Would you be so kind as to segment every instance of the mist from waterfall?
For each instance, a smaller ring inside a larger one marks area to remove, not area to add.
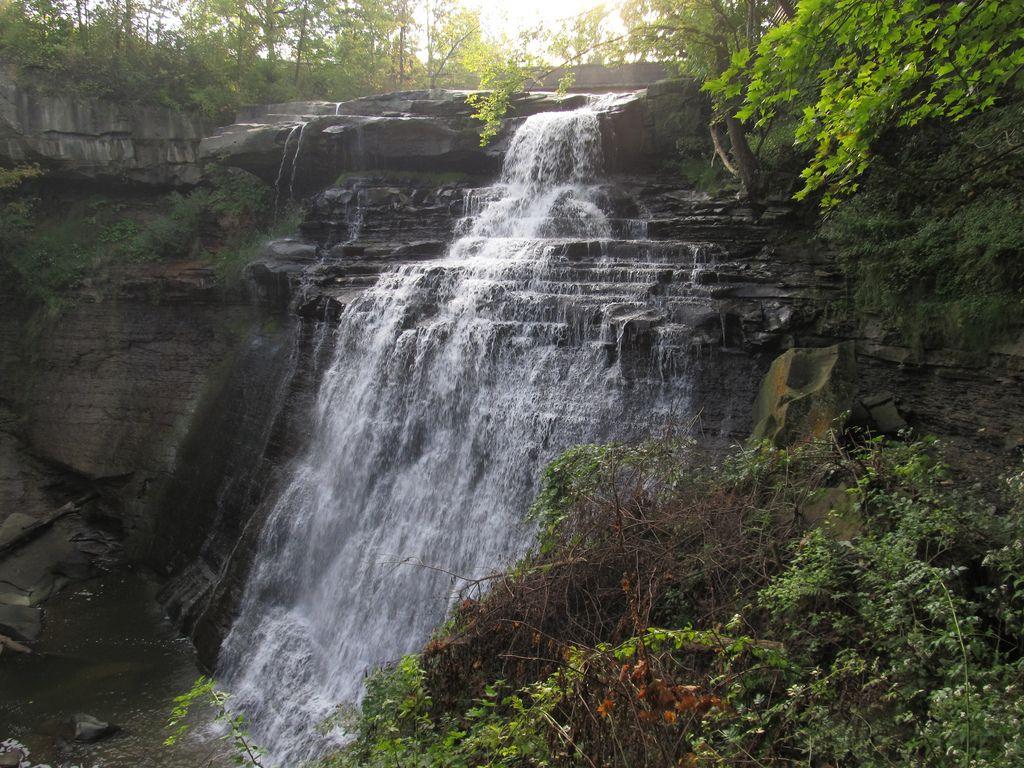
[[[601,303],[612,299],[573,296],[564,247],[568,241],[608,239],[612,232],[598,181],[603,167],[598,107],[529,116],[511,140],[500,183],[469,198],[461,232],[443,260],[397,267],[347,307],[338,326],[335,355],[319,392],[311,441],[267,517],[238,618],[224,644],[217,674],[250,721],[253,738],[268,749],[272,764],[295,765],[326,748],[314,728],[339,702],[358,701],[366,672],[421,647],[446,612],[459,581],[449,574],[472,578],[507,565],[523,554],[534,535],[523,519],[545,464],[571,445],[646,433],[687,412],[685,389],[666,380],[630,379],[610,359]],[[614,300],[647,300],[647,283],[625,283]]]

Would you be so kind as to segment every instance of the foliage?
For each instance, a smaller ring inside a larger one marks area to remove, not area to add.
[[[242,263],[252,255],[253,248],[272,231],[270,189],[252,175],[213,170],[205,184],[185,194],[174,192],[156,199],[121,199],[97,196],[68,205],[60,199],[50,199],[48,206],[30,192],[31,181],[38,174],[32,169],[20,175],[17,188],[8,188],[9,199],[0,214],[0,227],[5,235],[0,249],[0,259],[13,268],[25,293],[57,311],[65,300],[66,291],[86,276],[95,278],[125,265],[165,260],[195,258],[213,263],[224,281],[236,276]],[[277,224],[294,228],[294,216]]]
[[[1024,320],[1024,207],[1024,132],[1021,128],[1021,105],[1019,101],[964,120],[952,130],[937,124],[893,133],[879,143],[878,154],[857,195],[840,204],[825,222],[821,234],[836,250],[852,285],[851,308],[859,314],[878,314],[901,329],[905,343],[920,349],[949,344],[981,352],[1015,332]]]
[[[488,51],[473,62],[473,66],[480,71],[480,86],[483,92],[468,95],[467,103],[476,110],[472,116],[482,123],[480,134],[480,144],[485,147],[496,137],[501,127],[501,122],[510,109],[512,96],[524,90],[529,80],[529,71],[533,58],[524,51],[510,47],[511,55],[503,55],[496,51]]]
[[[675,65],[680,74],[692,77],[702,84],[712,83],[728,69],[730,62],[740,51],[756,46],[780,4],[775,0],[631,0],[623,6],[622,16],[629,33],[627,50],[643,56],[652,54]],[[751,126],[736,117],[737,95],[712,89],[713,107],[709,128],[716,155],[729,172],[740,180],[745,195],[757,201],[767,193],[768,179],[748,136]],[[759,140],[764,141],[765,127]]]
[[[221,738],[230,744],[232,761],[235,765],[262,768],[261,750],[254,745],[245,728],[244,717],[240,714],[235,714],[230,711],[228,705],[230,698],[229,694],[217,688],[213,680],[204,676],[200,676],[189,691],[175,698],[173,707],[167,726],[171,733],[165,740],[164,745],[171,748],[182,739],[189,730],[188,720],[190,713],[200,706],[211,706],[214,712],[213,721],[225,727],[225,731]]]
[[[630,32],[630,50],[671,62],[681,74],[693,77],[702,82],[720,75],[728,66],[732,55],[742,46],[756,43],[764,23],[776,10],[777,3],[765,0],[687,0],[678,3],[674,0],[632,0],[623,7],[622,16]]]
[[[516,35],[506,35],[483,46],[476,46],[466,52],[465,65],[479,76],[480,93],[471,94],[467,101],[476,110],[472,117],[481,122],[481,145],[486,146],[497,136],[502,120],[509,113],[514,95],[536,87],[548,76],[562,70],[566,71],[559,82],[558,91],[563,94],[574,84],[570,66],[586,63],[596,63],[621,55],[620,38],[609,31],[606,23],[611,12],[602,4],[566,19],[554,25],[542,24],[521,30]]]
[[[41,172],[37,165],[23,165],[8,169],[0,168],[0,257],[22,246],[32,227],[33,201],[28,197],[18,193],[28,181],[39,176]]]
[[[13,0],[0,6],[0,58],[15,68],[24,85],[37,89],[196,110],[215,120],[227,119],[239,105],[327,97],[340,100],[396,88],[432,84],[440,78],[452,85],[471,86],[476,82],[460,58],[467,44],[486,45],[470,33],[474,13],[458,2],[429,3],[430,69],[418,59],[418,9],[414,0],[356,0],[341,4],[318,0],[177,0],[76,0],[75,4],[43,0]]]
[[[418,656],[406,656],[394,667],[381,670],[369,678],[361,709],[352,722],[354,739],[350,745],[323,761],[322,768],[389,768],[393,766],[433,768],[511,768],[515,766],[543,766],[549,764],[548,730],[553,721],[551,714],[563,694],[561,682],[544,681],[513,692],[503,681],[495,681],[459,716],[437,715],[425,683],[426,677]]]
[[[813,148],[813,155],[803,174],[805,185],[796,197],[800,198],[821,190],[826,208],[855,191],[873,156],[876,143],[888,128],[912,127],[931,120],[958,121],[994,106],[1018,79],[1024,64],[1024,28],[1020,23],[1022,8],[1020,2],[932,2],[928,0],[902,0],[886,3],[864,3],[857,0],[802,0],[796,7],[795,19],[767,33],[757,46],[735,51],[729,71],[707,85],[718,97],[745,99],[736,117],[765,125],[785,110],[800,114],[795,141]]]
[[[534,511],[542,526],[541,549],[478,601],[461,602],[447,636],[436,636],[426,651],[374,676],[354,727],[355,741],[331,760],[335,766],[603,765],[608,766],[972,765],[981,767],[1017,764],[1024,756],[1020,686],[1024,679],[1024,510],[1020,469],[1003,486],[969,491],[937,457],[934,442],[893,443],[876,440],[846,446],[834,439],[787,450],[755,445],[705,469],[683,440],[636,446],[586,446],[575,449],[550,467]],[[622,599],[594,590],[615,548],[623,555],[608,568]],[[814,526],[804,517],[829,498],[832,511]],[[570,569],[580,590],[568,594],[554,585]]]
[[[426,74],[430,88],[438,87],[439,83],[446,82],[450,85],[460,82],[471,82],[475,80],[468,66],[475,55],[489,47],[483,36],[479,10],[460,5],[453,0],[430,0],[426,5]]]

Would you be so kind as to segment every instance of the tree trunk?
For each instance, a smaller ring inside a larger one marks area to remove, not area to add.
[[[435,52],[434,48],[435,44],[434,25],[432,15],[433,9],[428,1],[426,7],[426,39],[427,61],[427,70],[429,81],[429,89],[434,90],[436,81],[436,74],[434,66]]]
[[[398,84],[400,88],[404,86],[405,78],[405,50],[406,26],[404,18],[400,25],[399,36],[399,57],[398,80]]]
[[[124,36],[124,45],[126,53],[130,51],[132,38],[134,10],[132,0],[126,0],[124,6],[123,26]]]
[[[731,147],[731,153],[741,181],[749,198],[757,201],[763,194],[760,164],[757,158],[751,149],[747,140],[746,133],[741,121],[731,115],[727,115],[725,120]]]
[[[263,31],[264,45],[267,50],[267,60],[274,63],[277,59],[277,51],[276,47],[277,35],[276,23],[277,25],[276,13],[273,0],[266,0],[262,9],[263,17]]]
[[[739,176],[738,170],[730,158],[727,150],[725,144],[727,137],[725,126],[720,122],[714,121],[710,123],[709,128],[715,152],[728,172],[735,176]]]
[[[755,201],[759,200],[763,192],[760,164],[750,147],[742,123],[734,117],[727,117],[722,121],[713,121],[709,127],[715,152],[729,172],[740,180],[743,188],[743,194],[750,199]],[[725,149],[726,139],[728,139],[729,149]]]
[[[304,5],[299,37],[296,48],[296,55],[294,79],[294,83],[297,87],[299,85],[302,54],[306,39],[308,20],[308,6]]]

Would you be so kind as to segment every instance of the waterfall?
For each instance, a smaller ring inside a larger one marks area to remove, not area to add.
[[[443,260],[396,267],[347,307],[339,322],[335,355],[321,386],[309,445],[268,514],[238,618],[225,641],[217,673],[273,762],[293,766],[325,749],[314,727],[340,702],[359,700],[365,672],[421,647],[451,604],[454,575],[471,578],[510,564],[528,548],[533,533],[522,522],[544,464],[571,445],[647,433],[687,412],[686,388],[670,380],[631,378],[609,360],[605,308],[649,305],[649,280],[629,281],[633,268],[597,260],[595,271],[627,275],[585,294],[572,277],[579,266],[564,256],[570,244],[612,237],[599,182],[602,154],[598,112],[593,106],[570,112],[543,113],[529,117],[512,138],[499,184],[470,198],[462,231]]]
[[[291,127],[288,133],[283,147],[281,160],[279,166],[274,185],[275,196],[274,201],[275,215],[279,206],[279,201],[281,186],[284,176],[284,171],[289,155],[289,148],[296,133],[299,133],[299,143],[297,144],[295,153],[291,159],[292,163],[290,181],[290,189],[289,194],[291,194],[291,188],[294,184],[295,165],[298,158],[298,154],[301,147],[301,136],[306,124],[307,123],[300,123]]]
[[[289,184],[289,195],[290,199],[294,199],[294,188],[300,157],[304,144],[304,139],[306,135],[306,130],[309,123],[308,121],[301,124],[299,130],[299,135],[294,156],[292,160],[291,172]]]

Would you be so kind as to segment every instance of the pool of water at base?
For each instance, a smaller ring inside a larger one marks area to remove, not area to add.
[[[0,742],[11,739],[28,749],[28,765],[58,768],[211,768],[229,764],[224,747],[209,725],[212,713],[208,707],[194,713],[190,732],[173,747],[163,746],[168,734],[166,724],[176,696],[189,690],[200,673],[192,646],[163,615],[156,598],[157,583],[140,573],[122,570],[92,580],[73,584],[44,604],[43,632],[31,656],[7,652],[0,655]],[[85,713],[120,727],[116,733],[91,745],[66,741],[66,723],[74,713]]]

